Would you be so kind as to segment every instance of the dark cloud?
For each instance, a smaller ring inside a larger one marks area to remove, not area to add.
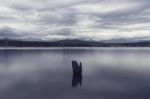
[[[11,39],[26,40],[41,40],[39,36],[41,35],[35,35],[35,34],[30,32],[17,30],[8,26],[6,26],[1,28],[0,29],[0,39]]]
[[[0,29],[0,37],[5,38],[10,37],[14,38],[12,37],[20,37],[24,35],[22,34],[17,33],[14,29],[13,29],[7,26],[6,26]]]
[[[62,12],[59,13],[55,12],[47,12],[44,14],[40,14],[39,17],[39,21],[38,19],[37,23],[42,24],[49,25],[53,24],[60,25],[74,25],[76,22],[77,21],[75,17],[77,16],[74,14],[74,13],[62,11]]]
[[[54,34],[65,36],[74,36],[75,35],[72,31],[72,29],[61,29],[56,32],[52,34],[56,35]]]

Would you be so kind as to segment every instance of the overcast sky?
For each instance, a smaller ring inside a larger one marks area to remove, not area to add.
[[[118,39],[146,40],[150,38],[150,0],[0,0],[0,38],[22,39],[23,40],[48,40],[69,39],[97,40]]]

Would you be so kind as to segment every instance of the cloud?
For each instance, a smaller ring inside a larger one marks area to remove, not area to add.
[[[10,36],[11,37],[20,37],[24,35],[22,34],[17,33],[14,29],[11,28],[6,26],[6,27],[1,28],[0,30],[0,34],[1,38],[6,38]]]
[[[14,0],[10,1],[6,0],[0,0],[0,24],[1,32],[0,36],[2,37],[24,39],[30,38],[39,40],[47,40],[60,39],[77,38],[81,39],[100,40],[125,38],[144,38],[145,36],[150,37],[150,27],[149,29],[150,21],[150,1],[148,0],[91,0],[62,0],[61,2],[58,0]],[[6,28],[6,26],[10,27],[12,28]]]

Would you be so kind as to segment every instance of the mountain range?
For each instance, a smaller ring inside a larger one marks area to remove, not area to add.
[[[5,39],[1,39],[0,42],[0,47],[150,47],[150,41],[129,42],[124,42],[126,43],[120,42],[121,43],[117,42],[118,43],[114,42],[98,41],[90,41],[78,40],[76,39],[72,40],[66,39],[66,40],[50,41],[25,41],[17,40]]]

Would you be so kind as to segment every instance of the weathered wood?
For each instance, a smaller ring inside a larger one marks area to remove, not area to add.
[[[73,74],[75,76],[81,76],[82,74],[82,64],[81,61],[79,66],[77,61],[72,61]]]

